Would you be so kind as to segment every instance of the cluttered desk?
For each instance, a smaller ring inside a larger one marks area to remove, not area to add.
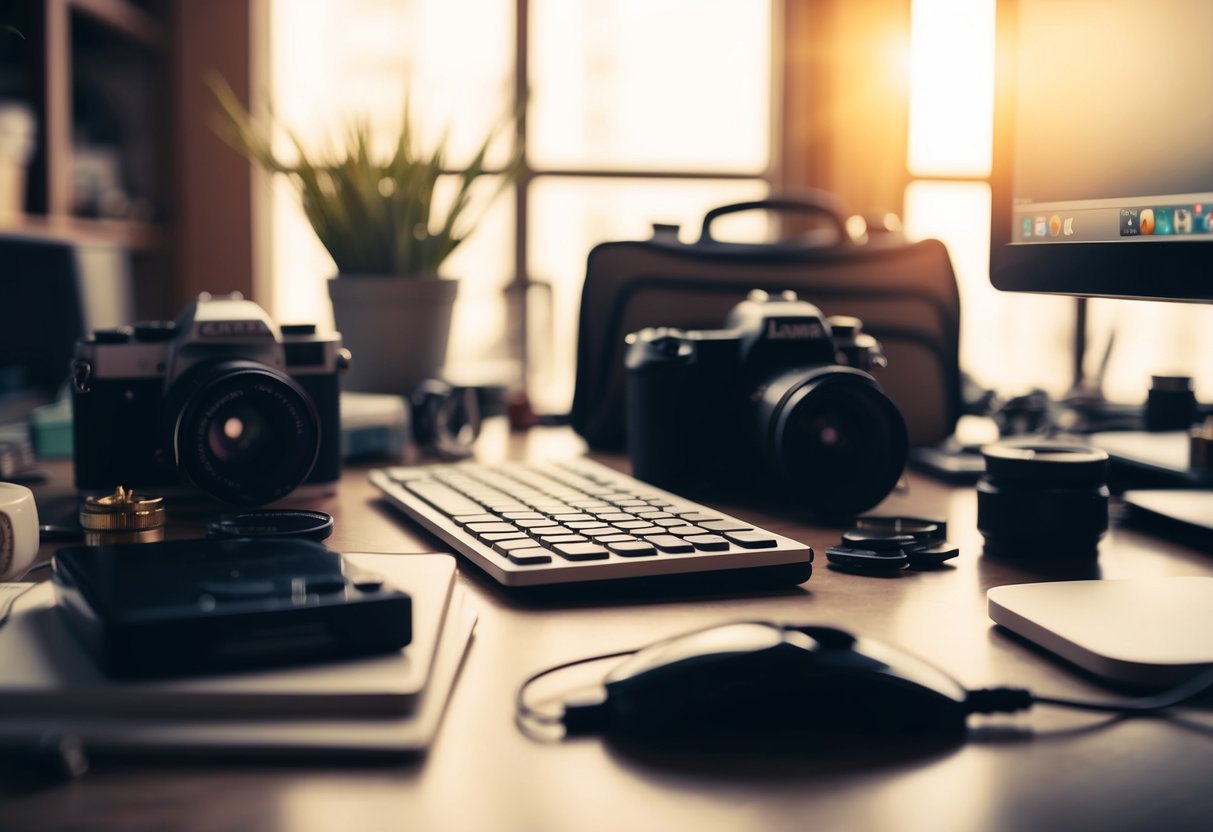
[[[959,362],[959,295],[946,248],[935,241],[851,237],[832,200],[820,196],[725,205],[708,213],[696,244],[658,230],[651,241],[603,243],[589,253],[578,340],[576,396],[566,424],[551,427],[501,412],[470,420],[484,392],[437,386],[429,399],[394,397],[409,437],[357,452],[343,376],[352,360],[340,333],[278,322],[241,295],[201,295],[175,321],[89,327],[75,342],[65,403],[29,431],[66,421],[70,452],[13,458],[0,493],[0,827],[316,828],[408,825],[425,829],[1206,829],[1212,814],[1213,726],[1207,693],[1213,684],[1213,558],[1190,522],[1168,533],[1141,520],[1208,497],[1199,408],[1185,388],[1126,419],[1140,433],[1069,433],[1008,419],[998,440],[958,450],[955,431],[966,408]],[[1126,102],[1122,81],[1082,71],[1121,54],[1152,14],[1080,17],[1110,53],[1058,49],[1055,5],[1029,0],[1000,9],[999,31],[1032,58],[1000,62],[998,89],[1034,92],[999,102],[991,234],[991,281],[1006,290],[1179,300],[1213,299],[1198,282],[1213,246],[1213,172],[1181,149],[1151,155],[1130,171],[1103,158],[1119,151],[1105,127]],[[757,209],[818,214],[833,237],[759,245],[720,242],[710,228],[719,215]],[[1193,448],[1190,459],[1169,451],[1167,490],[1122,491],[1115,472],[1141,441]],[[1060,137],[1049,129],[1067,92],[1051,78],[1086,78],[1093,116]],[[1143,94],[1159,143],[1200,132],[1186,105]],[[1157,37],[1155,58],[1202,52]],[[1213,23],[1213,11],[1191,3],[1192,18]]]

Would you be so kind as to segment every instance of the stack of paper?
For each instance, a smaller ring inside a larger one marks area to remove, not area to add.
[[[454,587],[455,558],[444,555],[344,554],[357,565],[380,574],[413,598],[413,642],[398,653],[273,670],[148,681],[119,681],[103,676],[62,621],[49,583],[37,586],[18,600],[8,623],[0,629],[0,733],[30,734],[49,729],[76,734],[92,752],[179,754],[249,753],[338,756],[404,755],[423,752],[435,735],[474,627],[475,617]]]

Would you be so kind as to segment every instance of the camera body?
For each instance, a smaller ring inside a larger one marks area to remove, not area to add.
[[[172,493],[182,486],[236,505],[254,505],[278,501],[303,484],[332,487],[340,476],[339,374],[350,362],[339,333],[318,334],[313,324],[278,327],[259,306],[236,293],[217,297],[203,293],[173,322],[148,322],[96,332],[77,341],[72,370],[75,485],[83,492],[108,492],[119,486]]]
[[[634,475],[672,491],[718,484],[782,497],[816,515],[851,516],[874,506],[892,490],[904,469],[909,444],[904,419],[869,371],[886,363],[878,341],[862,331],[859,319],[840,316],[826,320],[818,308],[787,291],[773,296],[757,289],[729,312],[722,330],[682,330],[666,327],[648,328],[629,335],[626,357],[628,446]]]

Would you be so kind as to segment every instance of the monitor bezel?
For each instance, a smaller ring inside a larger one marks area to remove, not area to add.
[[[995,110],[993,161],[991,184],[990,279],[993,286],[1002,291],[1136,299],[1205,302],[1213,301],[1213,238],[1206,241],[1048,243],[1013,246],[1012,199],[1014,164],[1012,138],[1017,27],[1017,0],[998,0],[996,21]],[[1197,285],[1202,275],[1210,278]]]

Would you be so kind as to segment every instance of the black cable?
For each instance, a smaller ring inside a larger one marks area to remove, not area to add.
[[[1049,705],[1074,709],[1129,715],[1143,715],[1157,713],[1189,701],[1213,688],[1213,667],[1178,686],[1154,695],[1115,701],[1098,701],[1039,696],[1025,689],[1015,688],[993,688],[968,691],[966,703],[971,713],[1011,712],[1028,709],[1034,705]]]
[[[520,684],[516,692],[515,705],[515,719],[520,728],[530,736],[534,736],[529,730],[532,723],[544,726],[559,726],[564,724],[564,714],[545,713],[534,708],[526,702],[526,692],[534,683],[547,676],[566,669],[586,664],[635,654],[639,648],[625,650],[577,659],[546,668],[531,675]]]
[[[1191,700],[1213,688],[1213,667],[1188,681],[1168,690],[1154,695],[1125,700],[1120,702],[1099,702],[1049,697],[1033,696],[1033,703],[1086,710],[1127,714],[1147,714],[1159,712]]]

